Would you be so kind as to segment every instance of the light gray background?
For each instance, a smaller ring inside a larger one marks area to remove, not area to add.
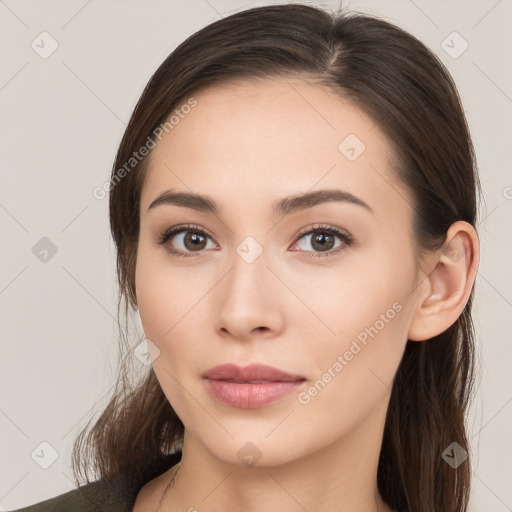
[[[164,58],[187,36],[211,22],[239,10],[269,2],[238,2],[226,0],[134,1],[45,1],[0,0],[0,131],[0,227],[1,231],[0,302],[2,337],[0,359],[0,509],[18,508],[74,489],[70,463],[72,441],[93,410],[99,412],[113,381],[117,354],[117,336],[115,318],[115,254],[108,227],[108,199],[96,200],[91,191],[108,180],[113,158],[130,115],[145,84]],[[512,206],[511,139],[512,81],[510,61],[512,4],[511,0],[439,1],[415,0],[357,1],[343,2],[353,10],[377,14],[413,33],[439,55],[454,77],[463,100],[475,144],[486,201],[478,228],[482,254],[476,285],[475,321],[481,356],[481,383],[472,413],[471,433],[474,459],[474,484],[472,510],[495,512],[512,511],[512,436],[511,336],[508,321],[512,312],[511,234]],[[43,59],[30,46],[43,30],[49,32],[60,46],[50,57]],[[60,455],[48,469],[41,468],[30,456],[46,440]],[[455,59],[441,47],[444,40],[455,30],[470,44],[467,50]],[[45,263],[35,256],[32,248],[45,236],[58,248],[56,254]],[[317,3],[336,7],[339,1]]]

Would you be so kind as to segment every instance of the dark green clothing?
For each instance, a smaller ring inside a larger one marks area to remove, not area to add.
[[[102,479],[86,484],[60,495],[35,504],[7,512],[131,512],[139,492],[146,483],[155,478],[180,461],[182,453],[181,451],[174,454],[168,455],[165,460],[151,465],[142,472],[140,470],[120,475],[109,482]]]

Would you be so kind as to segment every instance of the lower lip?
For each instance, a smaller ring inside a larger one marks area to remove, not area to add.
[[[265,406],[280,399],[285,396],[297,391],[303,385],[305,381],[299,381],[287,382],[283,381],[263,383],[241,383],[219,380],[205,379],[205,383],[213,397],[228,405],[241,408],[257,408]]]

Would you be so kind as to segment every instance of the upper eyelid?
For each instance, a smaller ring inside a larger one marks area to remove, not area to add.
[[[293,237],[297,237],[305,235],[315,231],[324,229],[325,230],[332,230],[339,233],[340,235],[344,235],[351,238],[351,234],[343,228],[339,228],[335,226],[325,223],[316,223],[309,227],[303,228],[298,231]]]
[[[294,237],[301,235],[308,234],[312,231],[323,229],[333,229],[345,234],[349,235],[349,232],[342,228],[337,227],[333,225],[326,223],[314,223],[314,224],[300,229],[295,233]],[[185,231],[198,231],[203,232],[213,239],[215,238],[207,229],[199,225],[193,224],[177,224],[177,225],[163,230],[162,233],[174,231],[174,234]]]

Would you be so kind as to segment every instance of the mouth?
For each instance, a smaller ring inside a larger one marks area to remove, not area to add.
[[[225,405],[246,409],[252,409],[264,407],[298,391],[303,387],[306,380],[304,376],[292,374],[271,366],[254,363],[244,367],[230,363],[212,367],[202,374],[204,385],[212,398]]]

